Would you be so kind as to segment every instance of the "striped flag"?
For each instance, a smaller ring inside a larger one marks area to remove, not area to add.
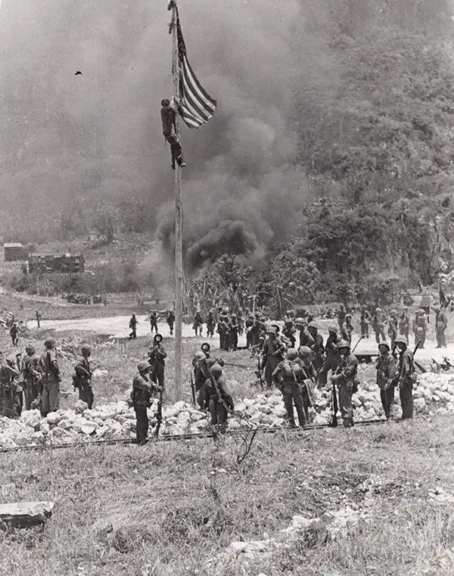
[[[178,10],[176,7],[176,22],[177,28],[178,50],[180,85],[180,113],[184,121],[189,128],[198,128],[209,120],[213,116],[217,103],[204,89],[195,75],[190,65],[187,57],[186,48],[182,32],[179,17]]]

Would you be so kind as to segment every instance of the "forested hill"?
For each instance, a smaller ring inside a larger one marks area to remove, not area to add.
[[[185,246],[188,271],[197,272],[226,253],[262,272],[264,258],[271,250],[275,266],[299,260],[303,276],[309,269],[311,281],[354,286],[368,278],[399,279],[409,283],[434,281],[439,268],[452,265],[449,243],[453,233],[454,208],[451,204],[453,178],[454,60],[454,9],[451,0],[293,0],[280,4],[267,0],[257,4],[231,0],[215,6],[207,0],[186,2],[181,7],[181,16],[192,61],[207,89],[220,101],[215,117],[206,127],[183,135],[188,166],[185,172]],[[24,0],[19,15],[15,2],[3,6],[0,22],[3,36],[0,72],[9,82],[1,93],[1,155],[0,222],[5,240],[71,239],[94,229],[156,233],[166,250],[172,249],[172,173],[169,166],[169,150],[164,148],[159,119],[159,99],[170,84],[165,11],[140,2],[140,8],[115,0],[75,5],[67,0],[45,0],[39,13],[30,0]],[[27,44],[31,34],[37,42],[32,51]],[[72,76],[80,66],[83,76]],[[46,10],[56,15],[50,22]]]

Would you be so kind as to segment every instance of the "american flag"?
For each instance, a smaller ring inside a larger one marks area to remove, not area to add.
[[[179,72],[180,80],[180,113],[184,121],[189,128],[198,128],[209,120],[213,116],[217,103],[203,88],[194,73],[190,65],[187,57],[186,48],[182,32],[179,18],[178,9],[176,9],[176,19],[178,46]]]

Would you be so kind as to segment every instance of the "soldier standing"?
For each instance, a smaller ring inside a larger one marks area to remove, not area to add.
[[[408,307],[404,307],[401,315],[399,321],[399,334],[405,336],[408,342],[410,327],[410,317],[408,313]]]
[[[396,336],[397,338],[398,332],[398,321],[397,314],[396,310],[392,310],[390,314],[389,320],[388,323],[388,334],[390,338],[391,342],[391,346],[390,344],[391,349],[394,349],[394,344]]]
[[[339,329],[342,330],[342,327],[345,321],[346,312],[344,307],[345,306],[341,304],[339,309],[336,313],[337,316]]]
[[[363,305],[361,309],[360,323],[361,331],[361,336],[364,338],[369,338],[369,328],[371,320],[371,316],[365,305]]]
[[[325,345],[325,358],[324,363],[318,374],[318,386],[325,386],[327,383],[327,376],[329,371],[334,374],[340,361],[340,355],[338,347],[338,343],[340,340],[338,336],[338,329],[335,325],[328,327],[329,335]]]
[[[358,360],[351,352],[350,343],[344,340],[338,344],[341,358],[339,365],[331,379],[339,388],[339,403],[344,427],[348,428],[353,426],[353,414],[352,397],[357,387],[357,382]]]
[[[282,334],[285,339],[287,340],[289,349],[290,348],[295,348],[296,344],[296,330],[293,324],[293,319],[288,317],[285,319],[285,323]]]
[[[229,390],[227,384],[222,368],[219,364],[215,363],[209,370],[209,377],[205,382],[203,389],[205,397],[205,402],[209,407],[211,418],[211,426],[222,433],[226,431],[227,427],[227,423],[228,413],[234,411],[234,404],[233,399]]]
[[[44,417],[51,412],[58,410],[59,406],[60,380],[61,382],[60,369],[58,363],[56,348],[56,342],[54,338],[48,337],[45,341],[45,350],[40,359],[40,365],[42,373],[43,390],[42,391],[41,405],[42,415]]]
[[[10,330],[10,335],[12,340],[12,344],[15,348],[18,344],[18,327],[16,323],[14,322],[11,327]]]
[[[299,330],[299,346],[307,346],[311,349],[315,343],[314,339],[310,333],[307,328],[307,323],[302,317],[298,317],[295,321],[296,329]]]
[[[36,310],[35,315],[37,323],[37,328],[40,328],[41,314],[38,310]]]
[[[206,325],[207,329],[207,336],[208,338],[212,338],[214,336],[214,332],[216,323],[213,310],[211,310],[208,312]]]
[[[167,317],[167,323],[169,327],[170,332],[170,336],[174,335],[173,334],[175,319],[175,314],[173,311],[169,311]]]
[[[229,330],[229,339],[230,349],[233,351],[237,351],[238,343],[238,337],[239,329],[236,314],[232,314],[231,317],[230,325]]]
[[[146,362],[140,362],[137,367],[139,374],[134,377],[132,390],[130,400],[136,414],[136,442],[139,444],[146,444],[148,437],[149,423],[147,410],[151,405],[152,392],[157,389],[156,385],[148,379],[148,374],[151,366]]]
[[[318,328],[315,323],[311,323],[308,328],[309,331],[315,343],[312,347],[313,357],[313,363],[315,370],[317,374],[322,367],[324,362],[324,346],[323,339],[322,335],[318,332]]]
[[[261,369],[265,368],[265,378],[268,388],[272,388],[272,375],[277,366],[283,359],[285,351],[285,347],[279,337],[278,339],[276,328],[270,325],[267,329],[267,338],[264,343],[262,351],[262,356]]]
[[[165,359],[167,355],[162,342],[163,338],[160,334],[156,334],[153,341],[154,345],[150,348],[148,356],[149,356],[149,363],[151,367],[150,374],[151,380],[159,385],[160,389],[164,389],[165,383]]]
[[[342,339],[343,339],[347,341],[351,344],[352,340],[352,334],[354,330],[354,328],[352,324],[352,315],[349,313],[345,315],[345,320],[342,326]]]
[[[202,336],[202,333],[203,319],[201,314],[200,311],[197,311],[194,317],[193,328],[195,332],[195,336],[197,337],[198,335]]]
[[[414,323],[413,325],[413,329],[415,340],[415,345],[419,345],[420,348],[423,349],[425,344],[427,329],[427,321],[424,310],[421,309],[416,312]]]
[[[25,410],[30,410],[33,403],[37,400],[40,395],[40,389],[41,372],[39,366],[39,359],[36,355],[36,348],[32,345],[28,345],[26,348],[26,354],[23,360],[24,389],[25,403]]]
[[[150,318],[149,316],[150,323],[150,327],[151,333],[155,332],[158,333],[158,319],[157,310],[152,310],[154,311],[150,311]]]
[[[137,327],[138,321],[135,314],[133,313],[130,320],[129,325],[130,330],[131,328],[131,332],[129,335],[129,339],[133,339],[137,338]]]
[[[384,325],[385,323],[383,317],[381,308],[377,306],[372,322],[374,331],[377,344],[382,341],[386,341],[386,336],[384,330]]]
[[[402,419],[411,419],[413,416],[413,387],[415,379],[415,369],[413,355],[411,351],[408,348],[407,339],[403,336],[398,336],[395,341],[395,343],[400,352],[398,371],[397,383],[399,387],[399,392],[402,409]]]
[[[448,322],[446,316],[440,308],[436,307],[434,309],[436,313],[435,324],[436,336],[437,344],[437,348],[447,348],[446,334],[445,334],[447,327]]]
[[[75,374],[73,377],[73,384],[75,389],[78,389],[79,393],[79,399],[86,403],[89,409],[93,408],[94,396],[92,382],[92,373],[90,364],[91,348],[89,345],[83,345],[81,349],[82,358],[79,361],[75,366]]]
[[[0,364],[0,386],[2,409],[2,416],[10,418],[15,418],[18,416],[16,402],[16,385],[15,381],[19,374],[14,360],[14,356],[10,356]]]
[[[307,410],[304,409],[303,401],[302,388],[304,385],[305,376],[298,359],[298,352],[293,348],[289,348],[286,359],[279,362],[272,374],[273,382],[277,383],[283,395],[284,404],[286,409],[288,422],[291,428],[296,427],[293,404],[294,404],[297,412],[299,424],[302,428],[306,425],[307,419]]]
[[[380,354],[376,362],[377,380],[377,384],[380,390],[380,396],[383,409],[387,420],[391,419],[394,400],[394,390],[396,374],[396,363],[394,358],[390,353],[390,345],[385,341],[379,344],[379,350]]]

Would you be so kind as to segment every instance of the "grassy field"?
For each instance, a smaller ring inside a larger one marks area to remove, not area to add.
[[[325,545],[311,548],[302,540],[262,562],[257,561],[248,573],[274,575],[306,574],[311,576],[420,575],[453,575],[454,535],[454,514],[452,506],[428,500],[428,492],[436,487],[454,492],[453,422],[443,419],[365,428],[314,431],[296,435],[258,436],[249,455],[241,466],[236,463],[237,445],[229,436],[221,446],[207,440],[178,443],[156,443],[141,447],[91,447],[0,456],[0,501],[53,500],[56,510],[43,532],[27,531],[0,535],[0,573],[27,576],[81,575],[98,576],[204,575],[204,562],[234,541],[263,538],[264,532],[271,536],[289,524],[294,513],[312,517],[347,506],[369,510],[369,520],[347,530]],[[227,576],[239,573],[230,569],[221,572]]]

